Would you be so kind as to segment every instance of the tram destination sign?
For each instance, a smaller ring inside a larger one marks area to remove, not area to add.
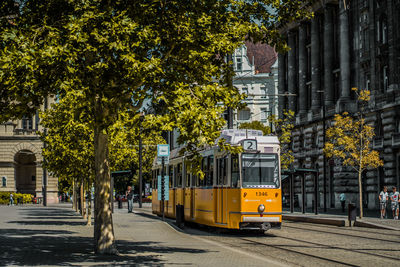
[[[242,141],[242,145],[244,150],[255,150],[253,151],[257,150],[257,140],[253,139],[246,139]]]

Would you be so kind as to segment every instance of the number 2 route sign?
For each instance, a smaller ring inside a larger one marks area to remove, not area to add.
[[[160,157],[169,157],[170,153],[169,145],[167,144],[158,144],[157,147],[157,156]]]

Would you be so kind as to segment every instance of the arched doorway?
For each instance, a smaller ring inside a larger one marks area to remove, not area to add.
[[[19,150],[14,157],[14,165],[15,181],[16,191],[19,193],[27,193],[35,195],[36,183],[36,158],[35,154],[31,151],[27,150]]]

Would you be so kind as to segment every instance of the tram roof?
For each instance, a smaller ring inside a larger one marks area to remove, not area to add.
[[[227,130],[223,130],[219,138],[219,139],[223,138],[225,139],[227,143],[234,144],[239,144],[240,141],[247,139],[253,139],[257,140],[258,143],[263,144],[279,144],[279,140],[277,136],[263,136],[263,135],[262,131],[258,130],[240,129],[229,129]]]

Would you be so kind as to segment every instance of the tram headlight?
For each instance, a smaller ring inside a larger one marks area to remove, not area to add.
[[[258,207],[258,211],[259,213],[263,213],[265,210],[265,206],[262,204],[261,203]]]

